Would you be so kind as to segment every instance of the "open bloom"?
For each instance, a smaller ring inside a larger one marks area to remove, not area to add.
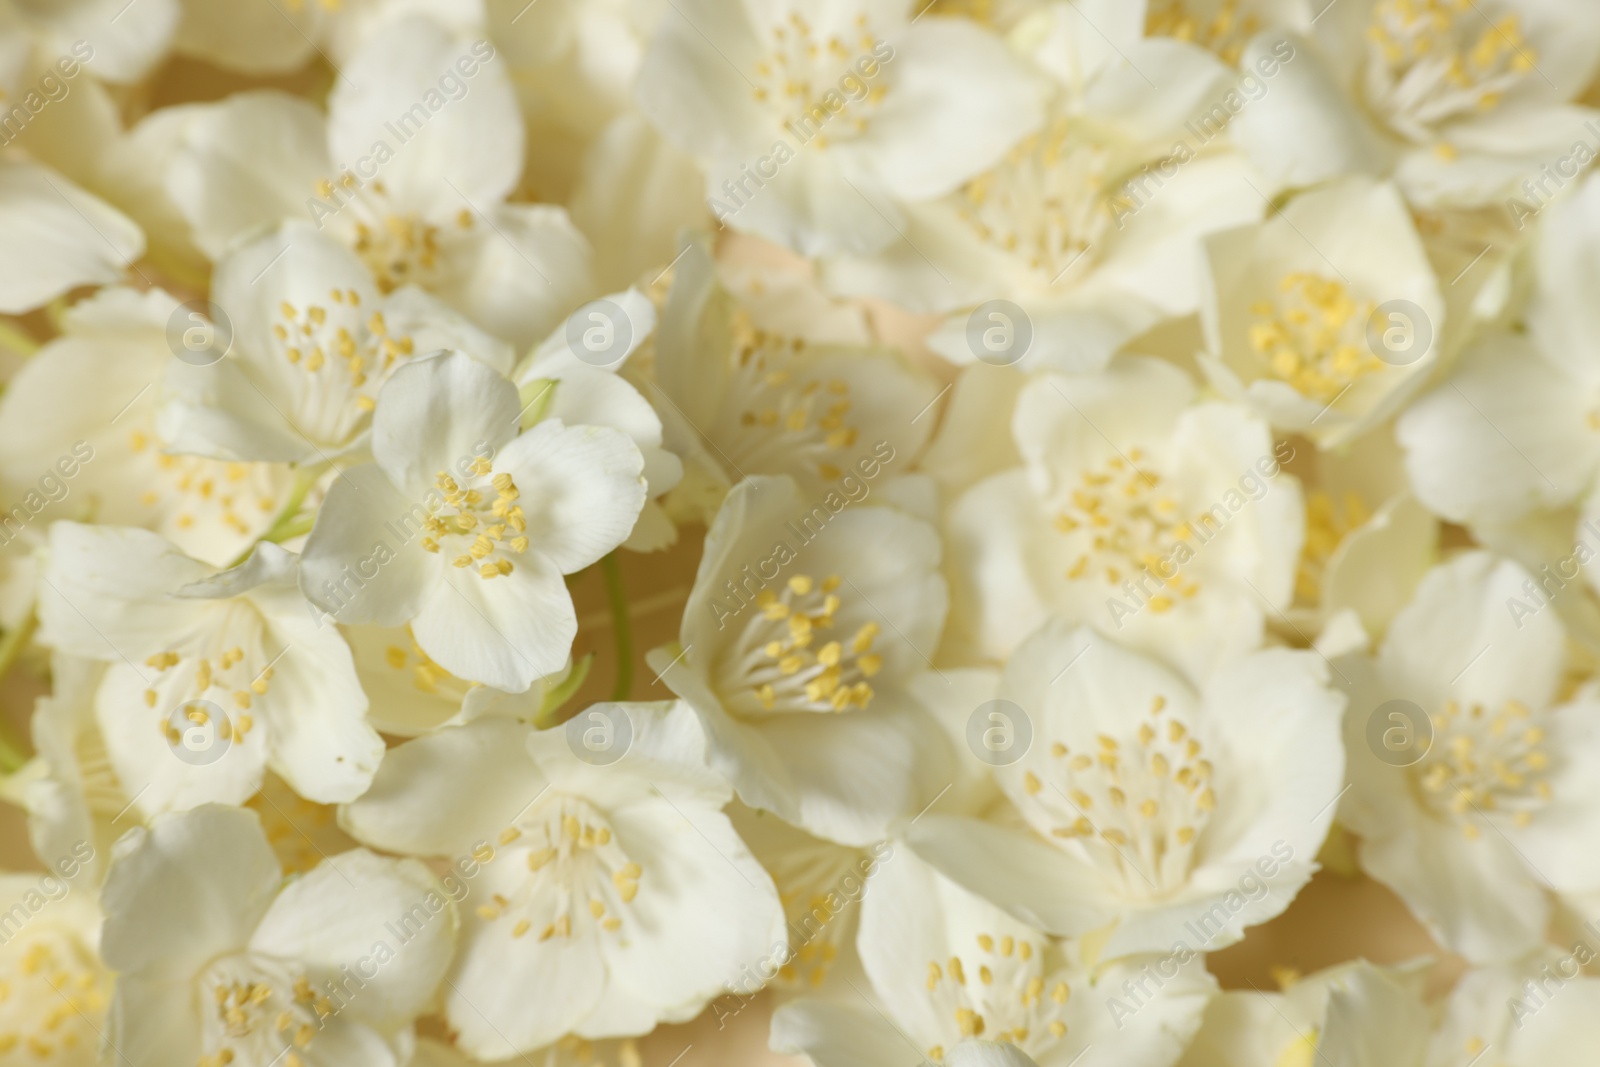
[[[860,463],[895,463],[891,473],[909,469],[936,421],[928,410],[940,393],[934,382],[892,349],[883,346],[810,340],[795,321],[767,322],[773,308],[748,307],[721,285],[707,247],[696,243],[679,259],[656,340],[655,397],[671,444],[689,468],[682,493],[702,502],[708,522],[729,486],[745,476],[789,475],[807,496],[819,497],[828,492],[860,493]]]
[[[462,348],[500,370],[510,369],[511,349],[412,286],[382,297],[356,255],[304,223],[287,223],[239,247],[216,267],[211,302],[227,319],[209,325],[214,343],[196,358],[172,362],[162,384],[165,394],[157,428],[172,451],[232,460],[273,460],[323,464],[365,442],[378,392],[391,375],[413,358],[445,348]],[[225,337],[231,340],[224,354],[215,352]]]
[[[1299,57],[1263,98],[1236,118],[1231,135],[1276,186],[1311,186],[1346,173],[1392,174],[1410,202],[1426,207],[1479,206],[1507,195],[1523,195],[1521,184],[1590,136],[1584,126],[1597,115],[1574,102],[1593,77],[1600,52],[1600,11],[1585,3],[1503,0],[1483,6],[1461,0],[1421,3],[1409,0],[1362,0],[1323,11],[1311,23],[1308,37],[1291,36]],[[1259,35],[1245,48],[1243,63],[1250,63],[1284,37],[1282,30]]]
[[[460,352],[446,352],[401,368],[384,390],[374,418],[371,449],[376,462],[343,471],[332,485],[305,546],[300,579],[308,597],[341,622],[397,626],[408,623],[420,647],[450,674],[517,693],[566,664],[577,618],[562,577],[592,564],[626,538],[644,502],[640,450],[622,433],[598,426],[567,426],[554,417],[521,434],[517,389],[497,372]]]
[[[102,897],[106,916],[101,948],[107,965],[119,973],[106,1038],[130,1067],[194,1064],[245,1067],[341,1067],[348,1064],[397,1067],[408,1059],[412,1018],[426,1009],[451,957],[457,923],[453,903],[422,863],[393,859],[358,849],[327,858],[309,873],[287,883],[254,813],[209,804],[188,812],[163,815],[119,840]]]
[[[1078,943],[1058,941],[970,893],[914,857],[897,855],[879,866],[865,895],[858,946],[873,993],[881,1005],[851,1001],[798,1000],[780,1008],[773,1018],[771,1044],[776,1050],[807,1055],[817,1067],[906,1062],[909,1041],[932,1062],[958,1065],[1068,1067],[1093,1048],[1099,1053],[1085,1060],[1139,1067],[1170,1067],[1200,1024],[1201,1013],[1215,986],[1196,958],[1163,958],[1158,980],[1144,972],[1141,991],[1133,984],[1154,961],[1136,958],[1096,967]],[[977,1037],[1011,1046],[1022,1056],[970,1047],[966,1043]]]
[[[1040,94],[1029,76],[998,38],[966,19],[910,18],[911,3],[852,0],[829,8],[803,8],[789,0],[697,0],[662,16],[634,88],[640,109],[678,146],[701,161],[705,169],[708,202],[721,219],[809,255],[841,251],[873,252],[899,240],[905,214],[900,202],[940,197],[985,168],[1040,119]]]
[[[1205,245],[1207,300],[1201,305],[1208,350],[1200,360],[1211,383],[1228,398],[1246,402],[1276,427],[1306,435],[1325,447],[1340,444],[1391,416],[1437,364],[1445,332],[1444,305],[1434,273],[1403,202],[1392,185],[1357,177],[1296,197],[1280,214],[1255,226],[1213,234]]]
[[[0,476],[17,485],[37,484],[43,476],[55,499],[47,516],[36,520],[41,537],[49,519],[70,518],[153,529],[194,557],[219,565],[235,559],[270,527],[291,490],[292,474],[285,464],[243,462],[169,453],[160,429],[160,381],[174,360],[166,332],[180,305],[163,291],[109,287],[75,305],[63,315],[63,335],[42,348],[11,380],[0,403]],[[182,318],[184,329],[194,328],[191,320]]]
[[[478,1059],[506,1059],[552,1043],[569,1032],[588,1039],[644,1034],[661,1021],[685,1021],[785,943],[782,910],[771,880],[745,848],[721,809],[732,796],[725,783],[703,767],[703,742],[693,714],[680,704],[597,705],[568,728],[536,731],[506,720],[487,719],[437,732],[394,750],[370,793],[343,809],[343,824],[360,840],[405,854],[476,858],[475,904],[463,917],[463,945],[448,980],[445,1013],[463,1048]],[[584,730],[610,731],[598,750],[575,738]]]
[[[1193,403],[1195,386],[1181,370],[1150,357],[1122,357],[1096,376],[1040,376],[1022,389],[1011,422],[1013,439],[1025,464],[981,480],[955,501],[946,519],[955,579],[953,626],[976,655],[1000,660],[1048,618],[1058,615],[1170,658],[1198,678],[1222,659],[1259,645],[1265,614],[1288,605],[1304,526],[1299,483],[1279,470],[1293,448],[1274,444],[1266,425],[1235,404]]]
[[[1600,815],[1600,731],[1595,730],[1596,695],[1587,687],[1569,695],[1562,680],[1567,666],[1566,633],[1555,611],[1537,609],[1525,599],[1534,582],[1520,566],[1484,552],[1470,552],[1434,569],[1424,578],[1412,602],[1395,617],[1376,655],[1348,657],[1337,664],[1352,686],[1345,731],[1352,787],[1341,805],[1339,820],[1361,837],[1358,856],[1364,870],[1394,890],[1441,943],[1474,961],[1502,961],[1519,956],[1542,940],[1551,910],[1544,888],[1576,892],[1600,888],[1600,865],[1593,851],[1571,846],[1595,831]]]
[[[96,717],[122,788],[147,812],[186,808],[212,800],[240,804],[256,791],[268,766],[303,796],[323,802],[349,800],[366,789],[384,751],[382,740],[363,720],[367,702],[356,677],[347,647],[335,628],[319,624],[295,584],[294,557],[275,545],[262,543],[242,566],[223,572],[184,555],[156,534],[136,529],[60,522],[52,525],[39,609],[42,641],[57,650],[109,663],[95,699]]]
[[[913,848],[948,876],[1053,934],[1077,934],[1104,920],[1114,925],[1102,955],[1166,951],[1181,942],[1193,953],[1223,947],[1242,938],[1244,928],[1280,914],[1316,869],[1314,858],[1332,822],[1344,761],[1338,734],[1342,697],[1327,687],[1327,668],[1315,653],[1268,649],[1229,661],[1198,691],[1161,662],[1117,645],[1089,630],[1056,621],[1025,643],[1010,660],[999,691],[1011,717],[1026,722],[1032,741],[1020,759],[994,772],[1025,829],[998,812],[986,820],[928,814],[908,833]]]
[[[734,487],[712,526],[680,628],[678,647],[657,649],[648,658],[665,683],[699,714],[706,730],[710,763],[731,780],[741,799],[829,840],[861,847],[883,838],[892,822],[915,813],[948,780],[942,775],[943,739],[908,694],[911,680],[928,669],[947,607],[946,585],[938,572],[941,546],[931,526],[891,507],[857,505],[837,494],[812,500],[789,478],[753,477]]]
[[[862,255],[833,257],[825,266],[827,282],[837,290],[889,299],[916,310],[950,314],[928,343],[941,354],[962,364],[985,360],[1070,371],[1097,370],[1122,345],[1166,317],[1190,314],[1200,306],[1198,259],[1204,234],[1258,220],[1265,205],[1243,158],[1228,146],[1211,111],[1229,114],[1223,101],[1240,100],[1233,73],[1201,48],[1168,37],[1145,40],[1133,5],[1105,5],[1091,15],[1072,5],[1050,3],[1025,20],[1010,36],[1053,89],[1045,123],[1014,141],[948,195],[905,207],[904,239]]]
[[[327,117],[307,101],[273,91],[245,93],[195,110],[185,118],[167,178],[167,194],[194,228],[196,243],[215,260],[222,257],[231,242],[257,227],[290,219],[308,221],[359,256],[382,292],[418,285],[520,348],[537,341],[590,292],[588,244],[559,207],[505,203],[522,170],[523,132],[511,85],[489,42],[458,37],[431,20],[415,16],[396,20],[376,30],[351,59],[331,92]],[[258,165],[262,143],[274,145],[271,167]]]

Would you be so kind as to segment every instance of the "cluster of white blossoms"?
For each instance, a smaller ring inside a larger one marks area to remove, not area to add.
[[[0,0],[0,695],[0,1067],[460,1067],[477,1062],[576,1067],[1591,1067],[1600,1062],[1600,176],[1600,2],[1551,0]]]

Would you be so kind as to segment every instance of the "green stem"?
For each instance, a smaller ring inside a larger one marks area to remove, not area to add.
[[[37,616],[31,610],[21,624],[7,632],[0,640],[0,678],[4,677],[16,661],[32,636],[37,627]]]
[[[626,701],[631,695],[633,672],[633,644],[627,600],[616,552],[612,551],[601,560],[601,567],[607,590],[608,603],[613,624],[617,661],[615,682],[611,699],[615,701]]]
[[[324,472],[321,464],[297,468],[289,496],[277,514],[271,527],[260,537],[259,541],[281,542],[310,531],[314,516],[299,516],[300,509],[311,488]],[[255,546],[253,543],[228,564],[230,569],[242,565],[249,557]]]
[[[37,628],[37,616],[31,610],[22,623],[8,631],[0,641],[0,678],[4,677],[16,662]],[[29,758],[23,747],[13,736],[8,724],[0,722],[0,772],[13,773],[27,763]]]
[[[0,318],[0,345],[24,357],[32,357],[41,347],[39,342],[15,324]]]

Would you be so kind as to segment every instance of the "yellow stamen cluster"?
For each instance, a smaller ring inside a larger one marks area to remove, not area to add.
[[[84,947],[58,932],[26,931],[3,947],[3,967],[10,980],[0,980],[0,1055],[8,1062],[46,1063],[58,1055],[76,1059],[90,1054],[99,1043],[97,1030],[107,1005],[107,982]],[[20,1058],[22,1052],[30,1054],[27,1060]]]
[[[846,96],[839,83],[846,74],[856,77],[853,66],[864,60],[876,66],[873,51],[878,42],[865,13],[855,19],[853,40],[832,34],[824,43],[814,33],[808,20],[798,12],[791,12],[787,21],[768,28],[767,54],[751,69],[751,98],[758,104],[780,114],[780,123],[791,123],[811,134],[807,144],[826,149],[832,141],[861,135],[868,129],[872,112],[881,105],[890,90],[886,82],[876,77],[866,77],[864,95]],[[831,92],[842,103],[842,110],[832,110],[823,102]]]
[[[476,566],[481,577],[487,579],[512,574],[514,563],[504,553],[519,555],[527,551],[526,520],[522,507],[516,503],[521,495],[510,474],[502,472],[489,477],[493,468],[486,457],[477,457],[472,468],[476,477],[487,481],[465,488],[446,472],[436,474],[436,487],[444,495],[423,525],[425,533],[420,543],[430,553],[440,553],[452,540],[462,550],[452,553],[451,564],[459,568]],[[486,493],[491,488],[495,494],[491,501]]]
[[[1009,935],[978,934],[975,939],[976,948],[927,965],[926,990],[937,1011],[954,1023],[949,1035],[955,1040],[974,1038],[1015,1045],[1035,1057],[1066,1036],[1068,1027],[1062,1016],[1071,994],[1070,984],[1061,977],[1048,978],[1043,972],[1045,945]],[[931,1061],[942,1062],[946,1047],[937,1044],[926,1051]]]
[[[1517,15],[1508,14],[1491,23],[1471,0],[1378,0],[1373,7],[1367,34],[1373,59],[1368,76],[1368,96],[1397,132],[1416,141],[1432,140],[1431,128],[1451,118],[1494,110],[1509,91],[1536,69],[1537,51],[1524,35]]]
[[[787,338],[756,328],[742,311],[733,317],[731,354],[735,379],[733,393],[743,399],[736,427],[729,436],[729,451],[741,457],[742,465],[780,470],[799,461],[825,480],[838,479],[852,458],[840,453],[857,445],[858,429],[847,419],[853,408],[849,383],[838,377],[822,378],[808,372],[806,342],[800,338]]]
[[[500,832],[498,845],[520,856],[530,873],[512,897],[496,894],[475,909],[477,917],[488,924],[508,920],[510,936],[517,940],[534,933],[538,941],[620,931],[623,925],[622,909],[633,902],[639,891],[644,869],[624,854],[603,817],[589,805],[573,798],[558,798],[535,809],[527,819]]]
[[[1307,272],[1291,272],[1281,280],[1276,301],[1259,301],[1250,308],[1256,319],[1247,332],[1250,345],[1261,358],[1267,371],[1305,396],[1325,403],[1333,400],[1358,378],[1383,370],[1386,365],[1368,350],[1366,337],[1367,325],[1376,305],[1351,293],[1341,282]]]
[[[192,529],[199,521],[213,517],[239,536],[249,536],[265,529],[278,505],[270,490],[270,464],[219,461],[193,456],[180,456],[158,453],[159,443],[143,430],[134,429],[128,433],[128,449],[137,456],[148,453],[156,468],[149,480],[156,485],[141,494],[140,504],[165,516],[180,530]]]
[[[261,659],[247,656],[242,645],[232,645],[219,653],[183,654],[171,650],[149,656],[144,665],[162,675],[179,668],[193,673],[188,687],[179,687],[178,696],[186,688],[192,693],[184,708],[184,717],[199,726],[206,726],[212,717],[203,702],[232,707],[239,712],[231,721],[225,714],[214,725],[219,739],[232,739],[235,730],[240,740],[253,728],[254,720],[248,713],[258,698],[269,693],[274,670],[270,663],[257,667]],[[163,719],[159,726],[170,744],[180,744],[181,735],[177,727]],[[148,688],[143,694],[146,707],[156,708],[161,696],[155,688]]]
[[[1147,10],[1145,31],[1147,37],[1166,36],[1193,43],[1215,53],[1230,65],[1237,65],[1246,42],[1263,27],[1259,17],[1253,10],[1240,16],[1240,0],[1222,0],[1210,16],[1197,15],[1186,0],[1152,0]]]
[[[1347,535],[1368,521],[1372,515],[1359,495],[1349,490],[1337,503],[1329,493],[1318,490],[1308,494],[1306,501],[1306,526],[1305,541],[1298,567],[1296,582],[1296,595],[1310,605],[1321,601],[1323,576],[1330,558]]]
[[[1517,701],[1508,701],[1495,713],[1476,703],[1466,707],[1452,699],[1432,719],[1434,738],[1427,755],[1410,769],[1430,809],[1458,823],[1467,839],[1478,838],[1482,823],[1490,817],[1506,817],[1517,826],[1526,826],[1551,799],[1553,789],[1545,776],[1551,759],[1543,746],[1547,735],[1529,708]]]
[[[1126,455],[1113,455],[1099,465],[1086,467],[1060,507],[1053,526],[1068,538],[1072,562],[1064,574],[1072,582],[1100,579],[1114,587],[1131,578],[1137,583],[1146,571],[1160,583],[1163,591],[1150,597],[1148,607],[1157,614],[1171,610],[1180,598],[1191,598],[1201,590],[1199,584],[1181,573],[1180,567],[1187,554],[1178,547],[1194,539],[1193,524],[1182,519],[1180,503],[1166,490],[1164,477],[1153,469],[1142,449],[1133,448]]]
[[[413,637],[408,650],[397,645],[388,645],[385,650],[385,662],[392,669],[399,671],[409,671],[411,681],[414,687],[421,692],[432,695],[443,693],[456,702],[469,686],[431,659]]]
[[[753,694],[760,712],[785,711],[838,712],[867,707],[875,693],[869,680],[883,668],[883,658],[871,651],[881,628],[874,622],[862,623],[848,639],[830,638],[842,601],[837,591],[843,580],[834,575],[819,583],[804,574],[790,577],[778,590],[764,589],[756,596],[756,615],[746,633],[743,689]]]
[[[256,1062],[255,1055],[283,1063],[287,1067],[305,1067],[305,1050],[311,1045],[326,1018],[334,1014],[334,1005],[327,997],[314,991],[305,975],[299,975],[287,991],[262,975],[250,980],[224,979],[211,984],[211,1016],[207,1030],[215,1036],[208,1044],[212,1050],[198,1058],[197,1067],[218,1067]]]
[[[1106,189],[1113,155],[1068,118],[1058,118],[1014,146],[996,167],[966,184],[957,205],[967,223],[983,241],[1022,260],[1047,283],[1079,278],[1093,265],[1092,250],[1104,246],[1115,223],[1114,204],[1122,194]]]
[[[358,411],[374,410],[376,389],[394,368],[397,361],[415,354],[411,337],[390,335],[382,311],[375,311],[363,322],[360,317],[361,294],[354,290],[331,289],[329,297],[337,312],[330,317],[329,307],[314,303],[303,310],[284,300],[279,309],[283,321],[274,325],[274,332],[286,361],[329,386],[337,381],[354,394],[353,402]],[[334,366],[344,368],[343,379],[331,379],[322,374],[326,370],[332,375]]]
[[[1169,711],[1164,697],[1156,697],[1130,739],[1098,734],[1092,744],[1076,751],[1060,740],[1049,745],[1049,755],[1033,758],[1023,773],[1023,810],[1029,821],[1059,841],[1076,843],[1101,869],[1119,879],[1132,896],[1152,896],[1186,882],[1195,845],[1217,804],[1211,762],[1204,757],[1204,746],[1181,716]]]

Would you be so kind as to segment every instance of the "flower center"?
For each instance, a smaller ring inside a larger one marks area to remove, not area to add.
[[[410,337],[390,337],[382,311],[375,311],[363,321],[360,310],[361,297],[355,290],[330,290],[331,308],[317,303],[302,310],[285,300],[279,307],[283,320],[272,327],[284,361],[292,370],[287,379],[295,409],[307,431],[324,440],[343,441],[354,432],[360,419],[375,409],[377,391],[395,368],[397,361],[412,356],[415,347]]]
[[[821,986],[842,946],[856,929],[847,917],[860,897],[842,896],[838,890],[855,883],[864,852],[817,841],[785,848],[766,864],[776,883],[789,925],[794,956],[778,972],[778,981],[794,986]]]
[[[1194,532],[1190,523],[1180,518],[1180,505],[1164,488],[1163,476],[1145,467],[1134,466],[1147,458],[1141,449],[1133,448],[1126,459],[1117,454],[1098,466],[1084,470],[1055,518],[1054,527],[1068,538],[1068,554],[1075,557],[1065,576],[1074,583],[1102,579],[1112,587],[1143,571],[1154,576],[1164,591],[1150,598],[1147,606],[1158,613],[1173,609],[1177,597],[1188,598],[1198,594],[1200,586],[1192,580],[1179,580],[1178,565],[1187,558],[1188,544]]]
[[[314,990],[305,974],[271,958],[240,955],[219,959],[201,975],[202,1047],[206,1052],[197,1061],[198,1067],[226,1067],[230,1064],[282,1063],[286,1067],[305,1067],[305,1053],[329,1016],[336,1012],[331,1000]]]
[[[1182,886],[1187,880],[1196,841],[1208,823],[1218,801],[1211,784],[1212,764],[1203,757],[1204,746],[1178,712],[1168,712],[1165,698],[1157,697],[1131,739],[1098,734],[1093,745],[1077,752],[1058,740],[1049,746],[1049,756],[1033,755],[1023,778],[1023,814],[1034,827],[1093,863],[1129,897],[1157,899]]]
[[[449,230],[425,221],[414,212],[399,210],[390,199],[387,187],[381,180],[363,184],[346,170],[335,182],[324,178],[318,185],[318,194],[325,200],[349,209],[355,217],[351,247],[369,268],[380,291],[386,295],[410,283],[428,288],[440,280],[440,238]],[[464,208],[456,215],[455,224],[462,231],[470,230],[474,224],[472,212]]]
[[[392,669],[398,671],[408,671],[413,685],[418,691],[431,695],[443,695],[456,705],[473,685],[458,678],[432,660],[412,636],[409,650],[392,644],[385,648],[385,662]],[[410,629],[408,624],[406,631],[409,636]]]
[[[0,950],[0,966],[5,976],[0,982],[0,1058],[26,1050],[36,1062],[50,1061],[59,1055],[79,1063],[98,1043],[97,1027],[107,1005],[107,983],[93,956],[75,938],[56,929],[28,930]]]
[[[1147,10],[1145,36],[1165,36],[1192,43],[1215,53],[1230,65],[1237,65],[1244,46],[1262,27],[1260,17],[1253,11],[1240,16],[1240,0],[1225,0],[1196,4],[1182,0],[1153,0]],[[1195,12],[1197,5],[1209,10],[1203,14]]]
[[[511,896],[495,894],[491,902],[477,907],[476,916],[486,923],[507,922],[511,938],[520,939],[534,932],[539,941],[615,933],[624,927],[623,915],[638,893],[644,870],[619,847],[604,817],[588,803],[573,797],[559,797],[539,805],[497,838],[509,856],[519,857],[529,872]]]
[[[1043,971],[1043,945],[1008,935],[977,934],[975,946],[944,961],[928,962],[926,988],[938,1014],[954,1023],[947,1031],[950,1042],[979,1037],[995,1042],[1009,1042],[1036,1057],[1062,1039],[1069,1029],[1061,1016],[1070,995],[1070,985],[1060,975],[1048,980]],[[928,1050],[928,1057],[936,1062],[944,1060],[945,1047],[937,1044]]]
[[[1296,272],[1282,278],[1275,302],[1259,301],[1250,308],[1256,319],[1249,331],[1249,342],[1272,376],[1285,382],[1305,396],[1326,402],[1335,399],[1358,378],[1383,370],[1386,365],[1367,350],[1366,327],[1375,307],[1371,302],[1354,296],[1342,283],[1310,273]]]
[[[1313,604],[1321,601],[1323,580],[1328,562],[1345,537],[1368,521],[1372,515],[1359,494],[1348,490],[1339,503],[1330,494],[1320,490],[1309,493],[1306,500],[1306,526],[1305,541],[1297,572],[1296,593],[1303,601]]]
[[[1058,118],[1041,132],[1031,134],[1016,145],[996,167],[966,184],[957,202],[962,218],[985,243],[1011,254],[1050,286],[1070,274],[1074,280],[1083,276],[1096,258],[1091,251],[1104,245],[1114,223],[1111,199],[1106,194],[1112,152],[1064,118]]]
[[[250,607],[236,603],[220,607],[222,620],[199,647],[181,651],[169,650],[149,656],[144,664],[158,673],[155,683],[144,691],[145,706],[155,709],[161,701],[183,701],[184,717],[200,729],[214,729],[216,738],[226,741],[245,738],[255,723],[249,712],[256,699],[269,693],[275,658],[268,658],[263,643],[264,634],[260,616]],[[177,727],[165,718],[159,725],[169,744],[179,745],[183,739]],[[225,713],[214,717],[211,711],[229,704],[240,712],[231,721]]]
[[[1427,754],[1412,770],[1429,808],[1457,823],[1469,840],[1479,837],[1481,823],[1492,815],[1508,815],[1516,826],[1526,826],[1550,800],[1552,790],[1543,773],[1549,768],[1549,755],[1540,747],[1546,735],[1526,705],[1508,700],[1498,713],[1491,714],[1480,703],[1465,707],[1453,700],[1432,717],[1434,740]]]
[[[1506,93],[1533,72],[1537,53],[1522,34],[1517,16],[1511,13],[1491,24],[1471,0],[1379,0],[1373,7],[1368,33],[1370,57],[1366,73],[1368,100],[1398,134],[1417,143],[1434,139],[1431,127],[1449,120],[1495,109]]]
[[[778,22],[767,29],[764,56],[754,65],[751,94],[755,101],[777,116],[777,125],[788,130],[807,144],[826,149],[831,142],[857,138],[867,130],[872,116],[888,93],[888,86],[858,74],[853,65],[867,59],[878,69],[872,53],[878,42],[866,14],[857,15],[853,26],[854,42],[848,42],[836,33],[823,42],[815,35],[809,22],[797,11],[791,11],[787,22]]]
[[[737,423],[726,427],[730,453],[739,456],[742,465],[759,469],[784,469],[797,461],[830,482],[842,475],[839,451],[853,446],[859,437],[856,426],[846,421],[853,408],[849,383],[837,378],[824,378],[805,372],[804,363],[805,342],[798,338],[790,340],[756,329],[742,312],[734,320],[732,395],[738,398]]]
[[[436,476],[436,486],[445,495],[424,523],[425,534],[420,543],[425,550],[436,554],[450,549],[452,566],[463,568],[477,565],[480,577],[488,579],[512,573],[513,564],[506,554],[519,555],[528,550],[524,510],[516,502],[520,495],[511,474],[503,472],[491,475],[491,461],[481,456],[473,461],[474,480],[470,486],[464,488],[448,473],[441,471]]]
[[[843,580],[833,575],[818,584],[808,575],[793,575],[776,591],[764,588],[756,597],[756,613],[718,671],[719,690],[732,695],[728,706],[738,714],[753,716],[786,712],[838,712],[867,707],[875,693],[868,680],[882,670],[882,657],[870,651],[881,628],[874,622],[863,623],[847,640],[831,636],[842,601],[836,591]]]
[[[147,484],[155,485],[140,496],[141,505],[169,517],[178,530],[190,530],[198,524],[217,522],[241,537],[259,533],[269,524],[278,504],[273,493],[270,464],[217,461],[200,457],[151,453],[155,465]],[[128,437],[130,450],[138,455],[151,451],[153,438],[142,430],[132,430]]]

